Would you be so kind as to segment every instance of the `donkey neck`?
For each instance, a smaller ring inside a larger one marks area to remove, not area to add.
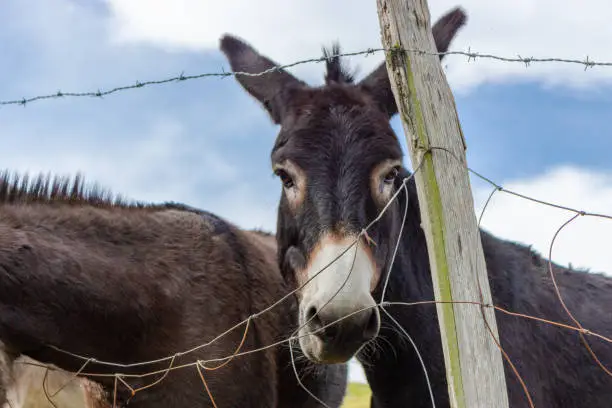
[[[425,236],[422,229],[416,187],[412,178],[407,185],[408,193],[408,210],[397,254],[391,268],[384,300],[391,304],[383,308],[401,325],[401,329],[385,312],[381,313],[382,326],[375,352],[363,352],[358,359],[362,361],[371,388],[376,407],[392,408],[405,406],[406,401],[418,402],[424,407],[432,406],[422,366],[411,342],[406,336],[406,332],[415,344],[424,361],[433,390],[437,405],[446,406],[447,399],[443,359],[435,304],[400,305],[396,303],[409,303],[434,300],[434,295]],[[403,193],[398,197],[401,208],[399,218],[401,222],[406,204],[406,197]],[[381,300],[382,292],[380,288],[374,295],[377,302]],[[392,237],[391,247],[396,245],[395,237]]]
[[[408,205],[406,217],[400,239],[399,247],[390,269],[386,293],[384,295],[384,300],[390,302],[413,302],[433,299],[433,289],[425,235],[421,227],[421,218],[415,182],[412,178],[407,184],[408,197],[403,193],[399,193],[398,200],[400,208],[398,219],[398,224],[402,220],[406,206]],[[397,243],[397,235],[390,237],[390,245],[393,249]],[[381,301],[382,293],[377,293],[376,298]],[[416,306],[403,306],[404,309],[418,307]],[[389,264],[384,268],[389,271]]]

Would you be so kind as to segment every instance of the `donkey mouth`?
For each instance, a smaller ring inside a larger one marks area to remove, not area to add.
[[[302,328],[300,335],[300,346],[305,356],[310,360],[318,363],[329,364],[344,363],[352,358],[369,342],[376,337],[380,328],[380,316],[376,308],[363,310],[346,319],[336,319],[337,312],[329,314],[324,312],[316,313],[315,307],[309,307],[302,319]]]
[[[332,346],[324,347],[322,355],[320,357],[325,364],[335,364],[348,362],[352,358],[360,351],[364,344],[360,342],[355,342],[348,344],[343,344],[340,346]]]
[[[318,364],[335,364],[346,363],[358,353],[364,345],[362,343],[344,344],[339,346],[326,344],[317,337],[315,341],[319,346],[303,348],[303,352],[306,358],[312,362]]]
[[[335,341],[327,339],[323,336],[321,336],[316,333],[310,333],[300,337],[300,346],[305,357],[313,363],[322,364],[338,364],[347,362],[357,354],[367,344],[363,340],[337,339]]]

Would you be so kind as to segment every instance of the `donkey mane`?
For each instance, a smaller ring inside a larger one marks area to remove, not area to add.
[[[85,181],[83,174],[79,172],[74,177],[39,173],[38,175],[32,177],[27,173],[18,173],[5,170],[0,172],[0,204],[8,204],[51,203],[74,204],[80,205],[85,204],[100,207],[142,208],[150,205],[140,202],[130,201],[119,195],[115,194],[95,183],[88,185]]]
[[[150,203],[128,199],[107,189],[102,187],[97,183],[87,183],[82,173],[78,172],[75,176],[54,175],[41,173],[33,177],[25,173],[12,172],[5,170],[0,172],[0,206],[7,204],[33,204],[90,206],[108,209],[127,209],[151,211],[174,210],[184,211],[199,214],[208,218],[216,225],[224,224],[218,215],[177,202]],[[264,237],[272,237],[274,234],[259,227],[247,230]]]
[[[345,60],[338,54],[341,54],[341,47],[338,42],[334,42],[329,48],[323,47],[323,57],[326,61],[326,65],[325,82],[327,86],[333,83],[346,84],[350,84],[354,83],[355,75],[355,70],[351,70],[349,66],[345,62]]]
[[[75,176],[56,175],[40,173],[32,178],[27,173],[12,172],[5,170],[0,172],[0,205],[7,204],[47,204],[86,205],[110,209],[115,208],[149,210],[155,211],[173,209],[199,213],[202,211],[183,204],[174,202],[150,203],[128,199],[105,188],[96,183],[87,183],[82,173],[78,172]]]

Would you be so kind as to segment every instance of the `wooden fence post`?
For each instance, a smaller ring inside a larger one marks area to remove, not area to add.
[[[424,232],[426,237],[436,300],[440,302],[469,301],[492,303],[485,261],[477,225],[465,156],[466,147],[455,106],[454,99],[437,55],[432,33],[428,6],[426,0],[377,0],[383,47],[387,49],[386,64],[395,98],[406,135],[411,159],[414,166],[422,161],[422,166],[415,176]],[[441,332],[451,408],[508,408],[507,391],[501,352],[493,340],[483,318],[483,310],[494,337],[499,338],[493,309],[466,304],[437,303],[437,312]],[[401,50],[424,50],[426,54]],[[477,281],[483,293],[481,300]]]

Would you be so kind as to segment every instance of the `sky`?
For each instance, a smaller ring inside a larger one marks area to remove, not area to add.
[[[60,98],[0,107],[0,167],[23,172],[83,173],[87,179],[133,199],[152,201],[178,201],[214,212],[242,227],[274,230],[280,182],[272,176],[269,155],[277,130],[261,107],[231,77],[202,79],[138,88],[99,98]],[[339,39],[346,53],[381,47],[376,2],[368,0],[295,0],[228,0],[224,2],[208,0],[28,0],[4,0],[0,21],[0,100],[5,101],[62,91],[89,92],[176,76],[231,70],[217,47],[222,33],[237,34],[281,64],[321,56],[321,47]],[[455,100],[468,147],[467,156],[470,167],[505,187],[522,194],[587,211],[612,214],[612,142],[608,119],[611,108],[612,67],[594,67],[558,62],[525,64],[451,55],[443,63]],[[612,3],[602,0],[528,0],[466,1],[429,0],[432,21],[453,6],[462,5],[470,19],[451,46],[451,51],[469,51],[508,57],[548,57],[611,62]],[[530,244],[547,256],[553,234],[572,214],[497,192],[482,219],[482,226],[499,237]],[[609,244],[612,234],[612,221],[581,217],[561,232],[554,244],[553,261],[612,274]],[[323,82],[323,64],[299,64],[290,71],[315,86]],[[382,53],[348,59],[362,77],[382,61]],[[475,211],[481,211],[491,187],[472,177]],[[397,117],[391,122],[405,148],[403,129]],[[364,381],[358,365],[351,366],[352,379]]]

